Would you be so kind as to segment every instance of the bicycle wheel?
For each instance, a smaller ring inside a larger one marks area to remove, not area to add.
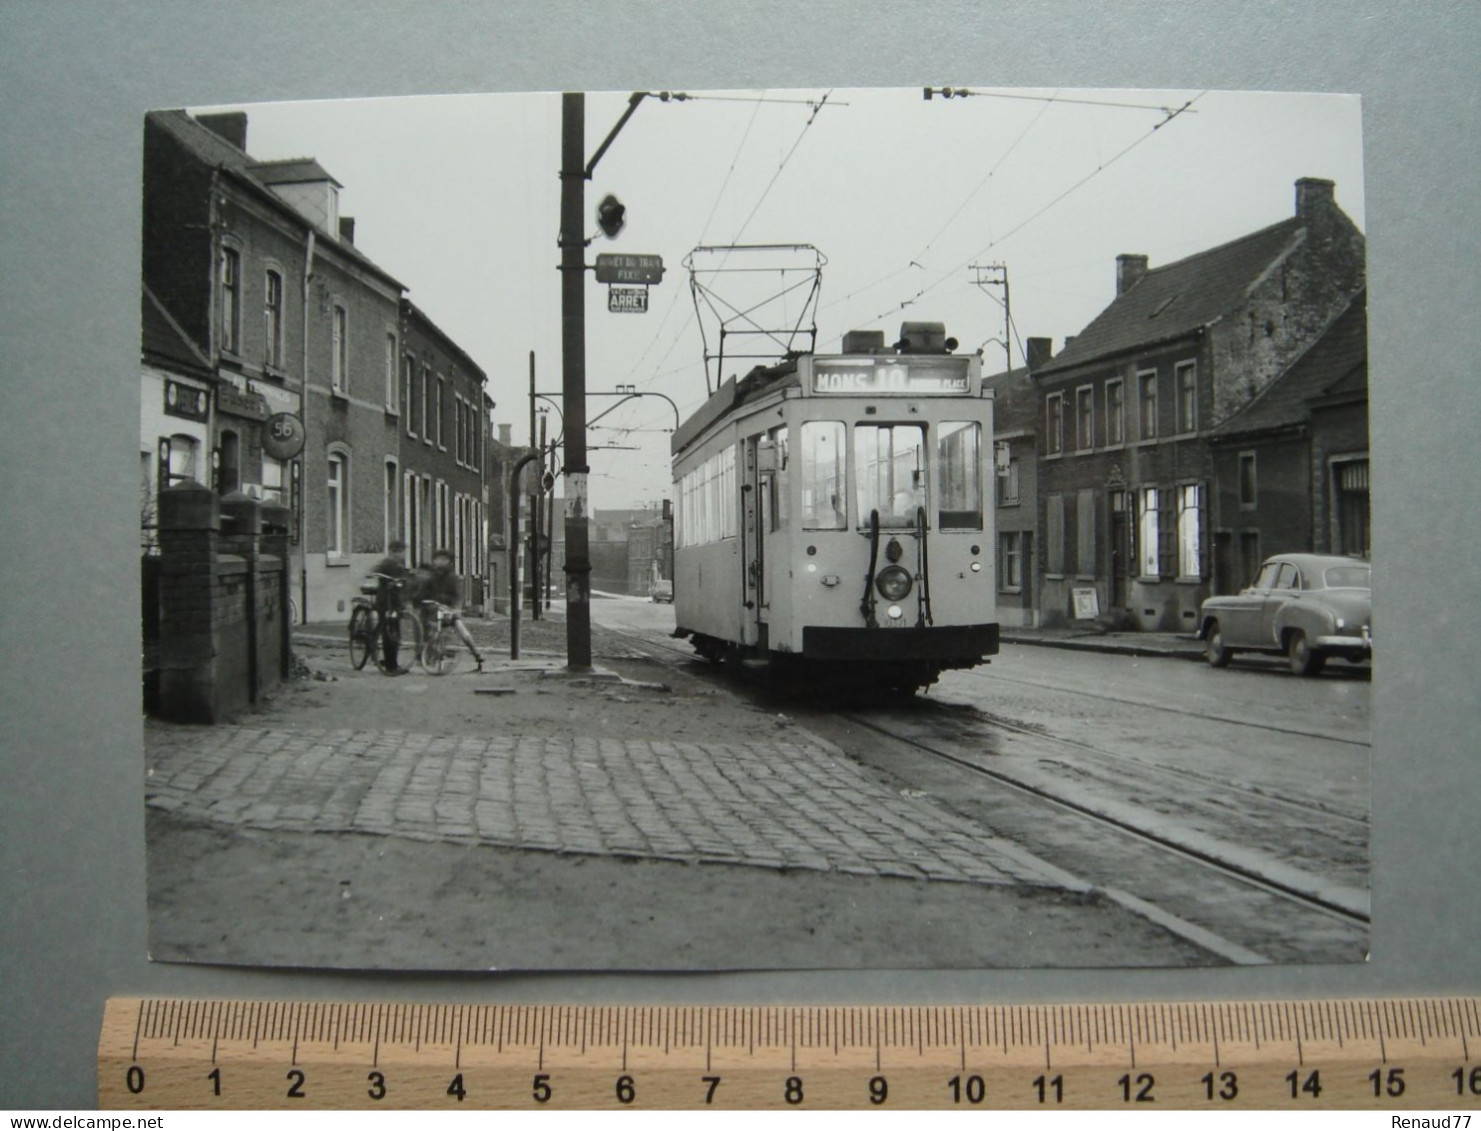
[[[362,670],[369,659],[374,643],[374,632],[371,622],[371,611],[363,606],[357,606],[353,609],[349,624],[349,644],[351,661],[355,670]]]
[[[422,651],[422,663],[425,670],[431,675],[439,676],[451,673],[459,667],[463,653],[463,644],[452,627],[441,626],[429,635]]]

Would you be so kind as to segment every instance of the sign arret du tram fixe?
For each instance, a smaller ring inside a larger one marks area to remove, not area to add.
[[[595,266],[595,275],[597,283],[649,285],[661,283],[665,268],[661,256],[642,254],[597,254]]]

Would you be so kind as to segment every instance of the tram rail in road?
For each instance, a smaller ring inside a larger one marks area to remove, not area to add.
[[[834,711],[812,715],[802,709],[794,712],[816,735],[831,719],[859,729],[959,776],[964,771],[999,795],[991,816],[962,801],[958,790],[940,783],[926,788],[958,811],[983,818],[984,824],[1064,874],[1066,883],[1093,889],[1233,963],[1347,960],[1364,951],[1371,914],[1367,887],[1346,885],[1283,862],[1277,855],[1173,826],[1150,808],[1079,796],[1073,782],[1051,788],[984,765],[981,756],[910,736],[888,712]],[[1366,844],[1367,817],[1261,791],[1244,791],[1252,803],[1288,810],[1309,821],[1329,820],[1341,835]],[[1060,745],[1077,756],[1123,760],[1131,756],[1025,727],[1015,729],[1018,737]],[[637,632],[607,628],[656,656],[693,658],[687,648]],[[996,730],[1014,732],[1013,725],[956,704],[926,701],[921,708],[965,715],[986,734]],[[863,760],[914,785],[924,769],[919,762],[908,766],[881,749]],[[1187,770],[1185,783],[1206,792],[1237,787]],[[1178,769],[1142,762],[1140,771],[1174,776]],[[864,752],[855,744],[839,752],[858,759]]]

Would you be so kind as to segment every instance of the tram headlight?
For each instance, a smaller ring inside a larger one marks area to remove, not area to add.
[[[891,565],[881,570],[876,577],[875,584],[880,595],[889,601],[898,601],[904,599],[911,589],[912,579],[908,571],[901,566]]]
[[[899,605],[891,604],[886,611],[889,618],[893,620],[899,620],[903,615],[903,611]]]

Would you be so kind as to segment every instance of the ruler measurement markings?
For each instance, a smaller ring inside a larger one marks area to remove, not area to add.
[[[953,1046],[964,1077],[971,1063],[966,1044],[1002,1034],[1006,1067],[1026,1067],[1021,1055],[1037,1044],[1044,1049],[1044,1068],[1064,1072],[1082,1065],[1074,1050],[1083,1049],[1086,1069],[1110,1063],[1098,1049],[1112,1044],[1119,1029],[1133,1068],[1152,1072],[1168,1064],[1162,1052],[1176,1050],[1172,1065],[1198,1055],[1189,1045],[1206,1045],[1216,1068],[1228,1063],[1227,1041],[1250,1036],[1271,1055],[1253,1060],[1250,1070],[1276,1071],[1281,1063],[1279,1046],[1292,1048],[1301,1069],[1362,1064],[1368,1056],[1407,1068],[1449,1059],[1453,1046],[1469,1064],[1469,1040],[1477,1035],[1477,999],[1423,999],[1249,1003],[1142,1003],[1111,1006],[1060,1004],[1038,1007],[849,1007],[767,1008],[745,1012],[643,1007],[537,1009],[500,1007],[451,1005],[208,1002],[139,999],[120,1002],[116,1041],[148,1075],[147,1103],[163,1088],[185,1087],[177,1072],[194,1058],[204,1066],[233,1064],[242,1045],[268,1053],[282,1041],[290,1064],[314,1074],[325,1046],[345,1047],[350,1037],[372,1037],[371,1064],[411,1065],[415,1071],[437,1071],[431,1061],[409,1059],[442,1048],[460,1070],[462,1049],[480,1027],[497,1040],[515,1023],[527,1037],[538,1028],[539,1066],[546,1068],[545,1049],[571,1048],[588,1017],[601,1044],[622,1043],[621,1067],[629,1071],[642,1049],[645,1071],[680,1073],[684,1039],[702,1031],[706,1073],[728,1068],[720,1056],[727,1030],[743,1023],[753,1057],[758,1048],[789,1052],[790,1071],[805,1077],[809,1068],[869,1070],[851,1051],[872,1035],[874,1073],[882,1074],[885,1048],[915,1046],[919,1068],[895,1065],[910,1089],[913,1071],[934,1071],[927,1045],[938,1055]],[[1304,1107],[1338,1106],[1370,1096],[1368,1077],[1356,1085],[1341,1075],[1321,1082],[1326,1095],[1295,1098]],[[332,1079],[311,1090],[317,1104],[357,1101],[345,1080]],[[840,1101],[829,1085],[808,1103],[863,1105],[872,1099],[868,1091]],[[150,1063],[165,1050],[175,1073],[157,1077]],[[1439,1086],[1411,1071],[1408,1095]],[[584,1092],[574,1103],[602,1105]],[[1081,1088],[1072,1103],[1091,1101]],[[748,1066],[764,1074],[765,1060]],[[501,1092],[493,1103],[509,1106]]]

